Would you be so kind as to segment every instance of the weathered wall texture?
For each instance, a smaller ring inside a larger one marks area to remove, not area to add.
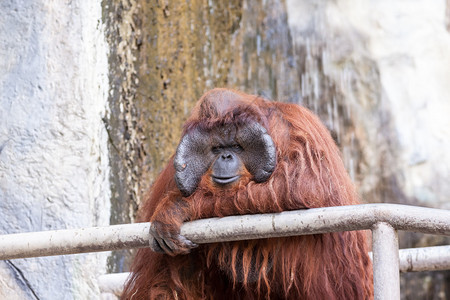
[[[33,1],[7,0],[0,2],[0,87],[0,233],[10,233],[97,226],[109,224],[110,199],[107,136],[102,117],[105,113],[108,83],[107,50],[101,20],[101,1]],[[0,299],[98,299],[97,275],[105,272],[107,253],[23,259],[0,262]]]

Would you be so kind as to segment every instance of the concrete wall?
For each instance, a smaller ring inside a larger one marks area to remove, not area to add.
[[[110,199],[107,135],[102,119],[105,114],[108,92],[108,81],[107,48],[101,18],[102,14],[101,1],[89,1],[5,0],[0,3],[0,233],[9,233],[109,225]],[[0,299],[98,299],[97,275],[106,272],[106,254],[92,254],[0,261]]]
[[[450,156],[446,154],[450,148],[450,100],[450,33],[448,28],[449,12],[448,1],[359,1],[355,2],[350,0],[312,2],[288,0],[289,22],[299,57],[298,61],[306,61],[301,80],[305,104],[317,112],[333,131],[337,131],[348,168],[359,186],[365,200],[371,202],[403,202],[443,208],[449,208],[450,187],[447,183],[450,179]],[[298,49],[308,53],[305,58]],[[338,107],[337,112],[332,109]]]

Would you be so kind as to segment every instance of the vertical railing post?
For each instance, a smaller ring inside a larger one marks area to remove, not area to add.
[[[374,279],[374,300],[396,300],[400,299],[400,286],[399,263],[399,252],[397,231],[388,223],[380,222],[374,225],[372,229],[373,241],[373,257]]]

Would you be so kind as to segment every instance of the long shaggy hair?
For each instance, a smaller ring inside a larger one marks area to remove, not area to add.
[[[266,128],[276,146],[277,156],[277,166],[268,181],[255,184],[250,173],[243,169],[240,182],[231,188],[218,188],[212,184],[208,172],[202,178],[195,192],[187,198],[182,198],[174,179],[173,157],[154,184],[147,200],[142,208],[140,221],[161,221],[179,229],[182,222],[205,218],[258,213],[272,213],[290,210],[355,204],[359,203],[354,187],[344,167],[338,150],[328,131],[314,114],[302,107],[294,104],[271,102],[258,97],[224,89],[214,89],[200,99],[184,129],[184,135],[194,128],[210,129],[231,123],[237,127],[250,121],[256,121]],[[201,245],[189,254],[174,256],[156,253],[147,248],[139,249],[131,270],[132,274],[126,285],[122,298],[127,299],[372,299],[372,268],[364,232],[353,231],[302,236],[209,244]],[[170,208],[181,197],[186,205]]]

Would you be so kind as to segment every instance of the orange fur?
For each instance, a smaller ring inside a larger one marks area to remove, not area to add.
[[[202,245],[187,255],[170,256],[152,252],[149,248],[139,249],[132,267],[132,275],[126,285],[122,298],[128,299],[373,299],[372,270],[364,233],[355,231],[294,237],[266,239]],[[220,189],[213,185],[208,174],[204,175],[196,191],[187,198],[183,198],[175,185],[174,176],[173,158],[154,184],[149,197],[142,209],[141,221],[157,221],[169,225],[169,231],[177,233],[182,222],[203,218],[247,214],[277,212],[298,209],[355,204],[359,202],[352,183],[342,163],[338,149],[328,132],[319,119],[306,109],[298,105],[272,102],[258,97],[223,89],[215,89],[204,95],[199,101],[185,127],[185,132],[196,126],[211,128],[219,124],[234,123],[240,124],[249,120],[256,120],[266,128],[277,148],[277,167],[268,181],[261,183],[254,183],[246,170],[238,184],[226,189]],[[211,105],[212,101],[221,101],[219,107]]]

